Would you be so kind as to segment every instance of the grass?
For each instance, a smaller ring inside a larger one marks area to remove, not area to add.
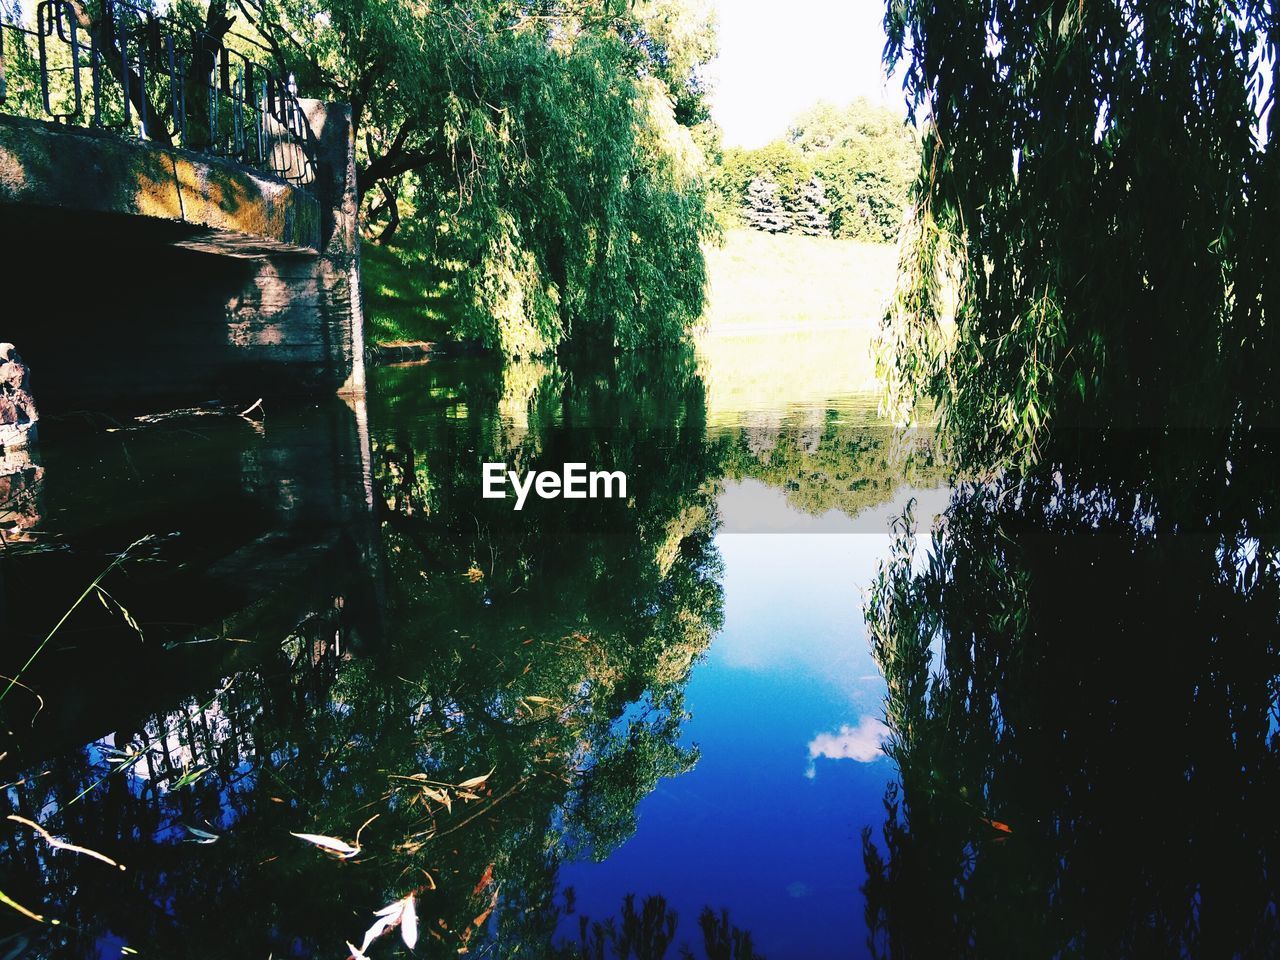
[[[365,312],[368,336],[372,342],[383,345],[418,341],[440,342],[451,338],[451,319],[456,309],[449,275],[434,264],[426,252],[396,245],[366,242],[362,247]]]
[[[841,350],[847,360],[850,347],[861,357],[879,323],[897,266],[894,246],[826,238],[768,234],[747,229],[729,230],[724,246],[706,249],[710,279],[709,307],[699,334],[699,340],[768,336],[772,337],[842,333]],[[363,244],[364,297],[369,339],[376,344],[449,341],[457,308],[449,273],[433,263],[427,252],[399,244]]]
[[[710,303],[704,337],[773,332],[810,332],[821,329],[860,328],[873,332],[878,326],[886,300],[892,288],[896,269],[895,246],[827,238],[769,234],[747,229],[729,230],[724,247],[708,247],[707,256],[710,279]]]
[[[820,405],[832,399],[877,389],[872,347],[896,271],[896,247],[830,238],[772,235],[746,229],[729,231],[724,247],[707,250],[710,277],[709,308],[697,340],[708,391],[711,421],[733,420],[744,412],[774,410],[794,403]]]

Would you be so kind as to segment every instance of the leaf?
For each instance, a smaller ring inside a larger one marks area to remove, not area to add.
[[[444,791],[439,789],[424,786],[422,789],[423,794],[436,801],[442,804],[448,804],[449,800],[448,794]]]
[[[191,842],[205,844],[213,843],[220,839],[219,835],[183,824],[184,828],[192,835],[186,842]]]
[[[472,789],[480,786],[484,784],[492,774],[496,767],[485,774],[462,782],[457,785],[458,789]]]
[[[35,831],[52,847],[74,853],[82,854],[124,871],[126,867],[111,858],[97,851],[62,840],[52,835],[42,826],[36,822],[15,814],[10,814],[7,819],[31,828]]]
[[[419,929],[413,895],[411,894],[376,911],[375,915],[378,919],[366,931],[361,945],[358,949],[348,942],[348,946],[352,951],[352,960],[367,959],[366,952],[374,941],[399,925],[402,937],[406,945],[411,949],[416,945]]]
[[[197,769],[184,771],[181,777],[173,784],[171,789],[176,790],[194,784],[211,768],[207,767],[202,767]]]
[[[37,922],[45,922],[44,917],[32,911],[18,903],[0,891],[0,903]],[[54,923],[58,923],[55,919]]]
[[[422,790],[423,794],[441,804],[451,813],[452,805],[452,801],[447,791],[443,789],[437,789],[423,786]]]
[[[401,922],[401,932],[402,940],[409,949],[413,949],[416,945],[419,933],[418,921],[414,899],[412,894],[405,898]]]
[[[299,833],[290,831],[291,835],[302,839],[319,847],[326,852],[337,856],[341,859],[348,859],[360,853],[360,848],[349,844],[337,838],[307,833]]]
[[[488,886],[492,882],[494,867],[494,863],[490,863],[483,872],[478,882],[472,892],[473,896],[478,894]]]

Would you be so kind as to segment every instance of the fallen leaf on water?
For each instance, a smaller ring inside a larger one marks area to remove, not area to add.
[[[327,853],[334,855],[341,859],[348,859],[360,853],[360,848],[347,843],[337,838],[321,835],[294,832],[290,831],[291,835],[318,846]]]
[[[472,892],[472,896],[478,894],[488,886],[492,881],[494,864],[490,863],[485,869]]]
[[[27,826],[35,830],[51,847],[85,855],[117,868],[122,871],[126,869],[123,865],[103,854],[85,847],[78,846],[59,839],[53,836],[38,823],[15,814],[10,814],[7,819]]]
[[[45,922],[44,917],[32,911],[13,900],[0,890],[0,903],[9,907],[32,920],[39,922]],[[57,924],[58,920],[53,920],[52,923]]]
[[[402,940],[409,949],[413,949],[416,945],[418,938],[418,923],[414,898],[410,895],[406,898],[401,920],[401,932]]]
[[[367,960],[366,952],[374,941],[396,927],[400,926],[402,941],[412,950],[417,944],[419,929],[413,893],[409,895],[382,908],[375,913],[376,920],[366,932],[359,949],[349,942],[346,944],[351,951],[351,960]]]
[[[183,772],[179,779],[174,782],[171,789],[176,790],[193,784],[199,780],[204,774],[208,772],[209,767],[203,767],[193,770],[189,770],[184,766]]]
[[[213,843],[220,839],[219,835],[183,824],[184,828],[192,835],[186,842],[205,844]]]
[[[483,785],[497,768],[493,768],[486,774],[463,781],[456,786],[460,789],[471,789]]]

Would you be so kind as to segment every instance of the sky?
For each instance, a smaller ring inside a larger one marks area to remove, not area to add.
[[[719,19],[720,56],[709,72],[716,86],[712,109],[715,120],[723,127],[726,146],[756,147],[783,135],[791,119],[820,99],[844,104],[859,96],[903,110],[900,83],[885,83],[880,63],[885,37],[882,24],[884,2],[877,0],[714,0]]]

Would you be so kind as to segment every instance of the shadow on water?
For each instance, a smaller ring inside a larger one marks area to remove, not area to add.
[[[1243,429],[1228,436],[1194,430],[1062,437],[1047,466],[1023,480],[957,488],[926,549],[904,527],[868,608],[869,634],[888,685],[887,716],[899,778],[886,792],[884,828],[864,834],[866,912],[872,952],[880,957],[1271,957],[1280,952],[1280,836],[1276,815],[1279,791],[1280,572],[1276,517],[1276,435]]]

